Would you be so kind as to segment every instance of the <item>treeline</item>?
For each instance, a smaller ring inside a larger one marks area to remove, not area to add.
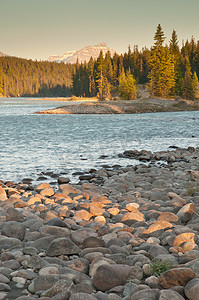
[[[101,51],[97,60],[90,59],[89,63],[76,63],[75,67],[75,71],[73,75],[73,94],[76,96],[86,96],[91,97],[96,96],[100,99],[109,99],[118,95],[125,99],[132,99],[136,98],[136,89],[133,80],[138,84],[148,84],[152,96],[169,97],[179,96],[188,99],[194,99],[196,94],[199,72],[199,41],[196,42],[193,37],[185,42],[180,49],[176,32],[174,29],[168,45],[164,45],[165,37],[160,24],[159,23],[154,38],[155,44],[150,50],[146,48],[142,48],[142,50],[138,50],[138,46],[134,46],[132,51],[129,46],[128,52],[120,55],[116,54],[111,58],[109,51],[104,57]]]
[[[102,51],[96,61],[92,58],[86,63],[66,64],[46,61],[42,62],[35,61],[12,57],[2,57],[0,60],[0,95],[17,97],[18,96],[54,96],[61,97],[74,95],[76,96],[97,97],[101,100],[106,99],[111,99],[119,96],[124,99],[135,99],[137,96],[137,84],[147,84],[152,96],[165,97],[163,98],[180,96],[186,99],[195,99],[198,85],[199,67],[199,41],[196,42],[193,37],[185,42],[180,48],[176,32],[174,29],[168,45],[165,45],[165,35],[159,23],[154,38],[154,44],[151,49],[143,48],[139,50],[137,45],[131,50],[130,46],[127,52],[120,55],[116,53],[112,58],[108,51],[104,57]]]
[[[73,75],[73,94],[76,96],[83,96],[92,97],[97,96],[103,99],[113,97],[117,95],[118,91],[119,79],[121,75],[129,73],[133,75],[137,82],[138,83],[143,84],[148,81],[148,76],[150,69],[150,51],[146,48],[142,49],[142,51],[139,51],[137,46],[135,46],[132,52],[130,46],[127,54],[121,55],[115,53],[113,57],[111,57],[108,51],[104,57],[102,51],[97,60],[90,59],[88,63],[80,64],[77,62],[75,66],[75,71]]]
[[[29,60],[13,57],[1,57],[0,80],[0,94],[6,97],[11,96],[11,97],[26,96],[40,96],[44,97],[46,96],[50,97],[55,96],[60,97],[71,96],[72,74],[74,71],[74,65],[68,64],[43,61],[42,62]]]

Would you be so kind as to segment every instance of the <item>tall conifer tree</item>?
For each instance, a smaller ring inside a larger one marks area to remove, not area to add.
[[[175,86],[173,89],[173,94],[179,94],[180,86],[181,79],[183,75],[182,66],[182,64],[180,52],[180,47],[179,49],[177,34],[175,30],[173,30],[171,40],[170,38],[169,47],[170,52],[173,57],[174,64],[175,80]]]
[[[192,77],[191,66],[188,57],[186,59],[186,69],[183,81],[182,82],[182,94],[183,98],[188,99],[195,99],[196,93],[197,92],[198,80],[196,73],[194,73],[193,79]]]
[[[114,80],[113,79],[113,68],[111,58],[110,51],[108,51],[105,56],[105,62],[106,72],[106,76],[110,84],[112,85]]]
[[[2,65],[0,60],[0,97],[3,93],[3,85],[2,72]]]
[[[89,86],[89,96],[93,97],[94,95],[95,97],[96,91],[95,80],[94,75],[94,71],[95,63],[92,57],[91,57],[88,63],[88,70]]]
[[[154,42],[155,46],[155,47],[159,47],[163,46],[163,43],[165,39],[164,33],[160,24],[158,24],[156,32],[154,36],[155,44]]]
[[[164,47],[163,44],[165,37],[160,24],[159,24],[157,28],[157,30],[154,37],[155,43],[155,45],[151,53],[151,57],[150,61],[151,71],[149,75],[150,81],[149,85],[152,96],[158,96],[166,98],[167,97],[171,94],[171,92],[175,85],[175,80],[174,61],[173,57],[169,51],[168,47]]]
[[[193,77],[193,82],[194,94],[195,98],[197,96],[198,88],[198,78],[196,72],[194,72]]]
[[[171,53],[177,56],[180,54],[180,50],[179,48],[177,34],[175,30],[173,30],[171,40],[170,38],[169,48]]]
[[[99,100],[105,100],[106,98],[110,98],[110,85],[106,76],[106,68],[104,59],[102,50],[101,52],[100,50],[99,58],[98,56],[97,63],[96,80],[98,92],[97,97],[98,95]]]

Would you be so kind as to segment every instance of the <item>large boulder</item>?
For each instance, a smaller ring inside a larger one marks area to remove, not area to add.
[[[53,235],[57,237],[66,237],[70,235],[70,230],[67,228],[60,227],[56,226],[43,225],[39,230],[41,234],[47,235],[50,234],[48,235]]]
[[[83,249],[86,248],[104,247],[105,245],[105,243],[103,239],[100,239],[94,236],[89,236],[91,237],[87,237],[83,242],[82,247]]]
[[[51,188],[50,185],[51,184],[46,183],[42,183],[38,185],[35,190],[39,193],[40,191],[46,189],[47,188]]]
[[[80,253],[80,248],[69,239],[67,238],[58,238],[54,240],[50,243],[50,244],[47,250],[47,255],[50,256],[68,255],[71,255]]]
[[[74,218],[73,216],[74,220],[89,220],[91,218],[92,214],[91,214],[87,211],[84,209],[77,211],[74,216]]]
[[[18,222],[12,221],[8,222],[5,222],[5,223],[2,229],[2,235],[4,235],[8,237],[15,238],[16,238],[22,241],[24,239],[26,231],[26,228],[24,224]]]
[[[189,172],[190,176],[193,181],[199,181],[199,171],[190,170]]]
[[[110,265],[108,264],[104,264],[100,266],[99,266],[96,271],[93,277],[93,283],[96,288],[101,291],[106,291],[116,286],[123,285],[125,284],[128,278],[131,273],[131,269],[132,268],[127,265],[118,265],[114,264]]]
[[[64,292],[68,292],[68,296],[69,295],[71,287],[73,286],[73,284],[70,279],[66,278],[68,279],[61,279],[57,281],[54,285],[44,292],[42,294],[43,297],[48,297],[52,298],[52,297],[57,295],[58,294],[59,294],[64,291]]]
[[[159,299],[159,290],[157,289],[145,289],[140,291],[133,293],[132,292],[130,297],[128,296],[124,299],[129,300],[155,300]]]
[[[190,268],[180,267],[182,268],[173,268],[161,274],[159,278],[159,285],[166,289],[170,288],[174,286],[184,286],[191,280],[198,277],[197,276]]]
[[[188,282],[186,286],[185,287],[185,293],[186,297],[190,300],[199,300],[199,279],[197,278],[195,279],[194,279]]]
[[[79,246],[81,246],[85,239],[89,237],[94,236],[95,236],[96,238],[97,234],[93,229],[86,228],[88,229],[80,229],[72,231],[71,232],[71,240],[76,244]]]
[[[86,293],[78,293],[74,294],[68,299],[73,300],[97,300],[95,299],[97,298],[92,295],[90,295]]]
[[[20,212],[16,209],[12,207],[9,207],[6,212],[6,221],[13,221],[22,222],[24,221],[24,217],[21,212]]]
[[[28,289],[31,293],[35,293],[38,291],[45,291],[52,288],[59,280],[64,279],[71,284],[73,283],[71,279],[64,277],[66,276],[56,275],[58,274],[54,274],[52,275],[41,275],[36,278],[29,286]]]
[[[3,189],[0,185],[0,201],[8,200],[7,199],[7,195],[5,189]]]
[[[41,189],[40,193],[42,197],[50,197],[54,195],[54,193],[55,193],[53,188],[46,188],[42,190]]]
[[[134,220],[135,222],[138,221],[144,221],[144,215],[140,212],[129,212],[125,213],[121,219],[121,222],[126,222],[130,220]]]
[[[7,248],[11,247],[9,248],[14,247],[22,247],[22,243],[19,239],[15,238],[8,237],[6,236],[0,235],[0,244],[1,248],[4,248],[5,245],[6,248],[9,247]]]
[[[171,290],[164,290],[160,291],[159,300],[184,300],[184,297],[183,297],[177,292],[170,289]],[[196,300],[196,298],[194,299]]]
[[[64,184],[68,184],[70,181],[71,180],[67,177],[61,176],[59,177],[58,178],[58,183],[59,185]]]
[[[148,234],[151,234],[153,232],[158,231],[163,229],[164,230],[174,227],[173,226],[171,223],[164,220],[160,220],[158,221],[154,221],[153,224],[150,225],[147,231]]]
[[[185,205],[178,211],[177,216],[178,217],[180,222],[183,223],[187,223],[190,219],[191,221],[191,219],[193,215],[196,211],[195,205],[192,203],[190,203]]]
[[[60,191],[66,196],[70,194],[81,194],[81,191],[73,187],[69,184],[61,184],[59,187]]]
[[[38,238],[34,241],[29,242],[29,246],[36,248],[39,251],[46,250],[49,246],[50,243],[55,239],[57,238],[54,236],[48,235],[50,236],[46,236],[44,237]]]

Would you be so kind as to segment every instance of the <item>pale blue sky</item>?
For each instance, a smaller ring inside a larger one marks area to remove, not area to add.
[[[183,40],[190,39],[192,35],[199,41],[199,0],[70,0],[0,0],[0,51],[15,56],[34,59],[47,59],[50,55],[63,53],[71,50],[80,49],[88,45],[93,45],[100,42],[106,42],[108,46],[119,52],[126,52],[129,44],[133,48],[134,45],[138,45],[140,50],[143,46],[151,47],[153,43],[153,38],[157,25],[161,24],[168,41],[171,37],[172,30],[176,29],[180,46]]]

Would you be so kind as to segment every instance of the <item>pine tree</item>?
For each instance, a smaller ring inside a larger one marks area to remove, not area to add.
[[[105,56],[105,62],[106,72],[106,76],[110,84],[112,85],[114,80],[113,79],[113,69],[112,62],[111,58],[110,51],[108,51]]]
[[[146,48],[143,48],[142,51],[142,71],[140,75],[140,83],[143,83],[141,84],[148,82],[148,75],[150,71],[150,50]]]
[[[195,70],[196,72],[196,65],[197,49],[197,45],[196,45],[194,37],[192,36],[190,43],[189,52],[189,58],[191,66],[192,73],[194,73]]]
[[[104,100],[110,98],[110,85],[106,76],[106,71],[105,62],[103,56],[103,52],[101,51],[97,60],[97,61],[96,80],[98,92],[97,96],[99,99],[100,100]]]
[[[94,96],[96,95],[96,89],[95,82],[94,73],[95,63],[92,57],[91,57],[88,63],[88,70],[89,86],[89,96],[93,97]]]
[[[3,86],[2,73],[2,65],[0,60],[0,97],[3,93]]]
[[[182,94],[183,98],[188,99],[194,99],[195,95],[195,89],[194,85],[195,83],[193,82],[191,68],[190,63],[188,57],[186,59],[186,69],[184,77],[182,83]]]
[[[199,41],[197,41],[196,50],[196,59],[195,70],[198,77],[199,75]]]
[[[180,54],[180,47],[179,49],[177,34],[175,30],[173,30],[171,40],[170,38],[169,48],[170,52],[173,57],[174,64],[175,80],[175,86],[173,89],[172,94],[177,95],[179,94],[181,82],[180,80],[183,75],[182,68],[182,64]]]
[[[170,96],[171,93],[175,85],[175,78],[174,61],[173,56],[169,51],[168,47],[164,47],[163,44],[164,38],[165,40],[164,34],[160,25],[159,23],[156,33],[154,37],[155,41],[155,45],[153,49],[152,50],[150,62],[151,70],[149,76],[150,81],[149,84],[150,89],[152,97],[153,96],[158,96],[166,98],[166,97]]]
[[[156,32],[154,36],[155,44],[154,42],[155,46],[155,47],[159,47],[162,46],[165,39],[164,33],[160,24],[158,24]]]
[[[80,96],[80,70],[79,72],[80,66],[78,60],[78,58],[75,65],[75,69],[73,73],[72,80],[72,91],[75,96]]]
[[[170,38],[169,50],[170,48],[170,53],[175,54],[173,55],[178,56],[180,52],[178,44],[178,40],[176,31],[174,30],[173,29],[171,40]]]
[[[196,72],[194,72],[192,80],[193,80],[193,84],[194,94],[194,98],[198,97],[197,96],[198,90],[198,78]]]

